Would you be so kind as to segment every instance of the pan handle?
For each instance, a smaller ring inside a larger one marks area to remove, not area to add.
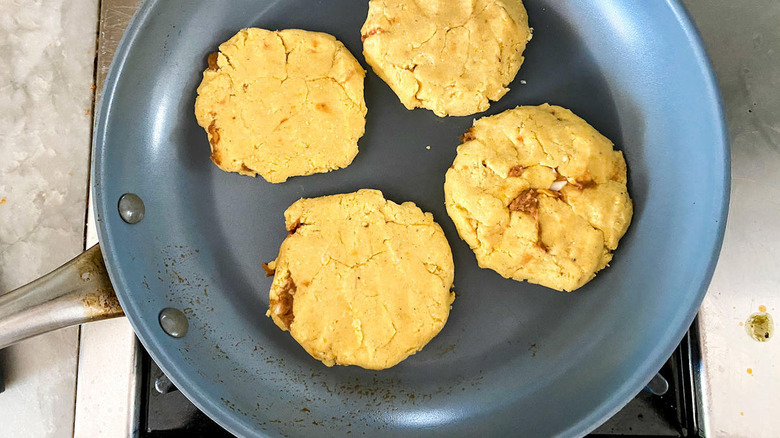
[[[15,290],[0,296],[0,349],[28,338],[58,329],[78,324],[121,316],[124,314],[111,284],[98,244],[83,253],[47,275]]]

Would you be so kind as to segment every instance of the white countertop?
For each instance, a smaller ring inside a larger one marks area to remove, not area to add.
[[[687,4],[705,40],[717,74],[725,103],[732,146],[732,197],[724,244],[716,271],[700,312],[708,413],[706,427],[709,436],[751,438],[780,436],[780,416],[776,413],[780,407],[780,338],[759,344],[748,336],[743,324],[750,315],[762,309],[776,317],[780,308],[780,3],[776,0],[686,0]]]
[[[725,102],[732,141],[733,175],[732,203],[722,255],[700,314],[705,385],[705,430],[709,437],[768,437],[780,435],[780,417],[774,413],[780,405],[778,338],[761,344],[749,338],[742,323],[762,305],[772,315],[780,306],[780,224],[780,79],[780,3],[776,0],[684,0],[700,29],[718,75]],[[97,0],[46,0],[36,3],[0,2],[0,40],[10,58],[0,65],[0,86],[10,98],[0,115],[0,173],[0,292],[9,290],[52,269],[83,249],[90,120],[91,107]],[[118,373],[114,377],[126,376],[134,358],[132,336],[125,319],[93,324],[82,329],[80,354],[77,329],[65,330],[25,342],[0,353],[0,361],[13,364],[6,372],[7,391],[0,396],[0,436],[73,436],[74,404],[77,356],[80,381],[75,412],[76,436],[127,436],[132,388],[89,370],[109,366]],[[137,0],[122,0],[121,17],[110,17],[126,23]]]
[[[43,0],[34,2],[0,1],[0,46],[5,60],[0,64],[0,88],[3,98],[0,104],[0,261],[0,292],[9,291],[46,273],[83,251],[87,177],[90,148],[93,73],[98,0]],[[70,437],[73,429],[79,328],[70,328],[33,339],[0,352],[5,374],[6,391],[0,395],[0,437]]]

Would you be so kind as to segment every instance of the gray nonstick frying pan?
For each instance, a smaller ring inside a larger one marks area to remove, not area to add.
[[[636,215],[609,268],[576,293],[566,294],[510,280],[478,267],[473,254],[459,238],[444,208],[443,177],[454,158],[459,138],[475,117],[440,118],[425,110],[406,111],[387,85],[369,70],[366,81],[367,129],[356,160],[347,169],[274,183],[219,171],[209,160],[209,145],[193,114],[195,94],[208,54],[242,27],[301,28],[334,34],[363,62],[359,31],[367,12],[366,0],[276,0],[145,1],[124,35],[108,76],[95,125],[92,181],[102,253],[111,283],[107,281],[97,248],[41,281],[0,298],[0,346],[57,326],[122,313],[112,300],[111,284],[139,338],[155,360],[181,391],[222,426],[240,436],[414,436],[575,436],[587,433],[623,406],[652,378],[690,325],[713,273],[724,229],[729,189],[729,154],[718,90],[698,35],[679,1],[644,2],[529,0],[525,2],[534,31],[523,66],[509,94],[478,118],[524,104],[550,103],[568,107],[614,141],[626,156]],[[298,199],[374,187],[396,202],[411,201],[434,214],[452,245],[456,266],[456,299],[447,326],[428,346],[396,367],[379,372],[350,367],[326,368],[265,317],[270,284],[259,264],[274,259],[285,232],[282,213]]]

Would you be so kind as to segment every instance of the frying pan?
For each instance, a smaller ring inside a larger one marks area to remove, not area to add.
[[[506,279],[480,267],[444,211],[443,178],[455,155],[459,137],[472,123],[472,117],[442,119],[425,110],[406,111],[386,85],[371,72],[366,78],[367,128],[358,156],[349,168],[273,184],[220,171],[209,160],[209,145],[193,114],[194,97],[208,54],[242,27],[299,28],[333,33],[362,61],[359,29],[367,12],[367,2],[354,0],[147,1],[142,5],[125,34],[108,75],[95,126],[92,178],[100,240],[107,270],[122,306],[142,343],[179,389],[207,414],[236,435],[376,436],[585,435],[630,400],[662,365],[689,326],[708,286],[721,244],[729,196],[729,154],[718,90],[702,45],[683,7],[676,0],[644,2],[529,0],[525,1],[535,32],[513,90],[480,118],[523,104],[553,103],[570,108],[607,136],[625,153],[629,169],[629,190],[635,202],[635,217],[609,268],[576,293],[566,294]],[[351,367],[325,368],[264,316],[270,283],[259,264],[274,259],[285,234],[282,211],[298,198],[354,191],[361,188],[377,188],[395,202],[412,201],[434,214],[452,245],[456,266],[456,300],[447,326],[425,349],[392,369],[378,372]],[[4,338],[32,310],[19,308],[19,300],[57,307],[85,289],[71,285],[80,281],[92,286],[91,318],[114,312],[107,283],[100,283],[101,262],[93,249],[91,269],[76,268],[78,260],[46,281],[47,298],[28,288],[0,301]],[[117,202],[126,193],[136,194],[146,207],[143,219],[132,225],[120,218]],[[170,335],[160,326],[161,311],[187,318],[168,328]],[[68,285],[69,295],[51,299],[58,282]],[[17,339],[40,331],[28,326],[14,332]],[[48,326],[76,322],[78,315],[71,315]]]

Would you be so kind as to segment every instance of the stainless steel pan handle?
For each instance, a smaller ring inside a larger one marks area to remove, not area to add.
[[[115,317],[124,315],[112,286],[98,244],[83,253],[47,275],[0,297],[0,349],[33,336],[73,325]]]

